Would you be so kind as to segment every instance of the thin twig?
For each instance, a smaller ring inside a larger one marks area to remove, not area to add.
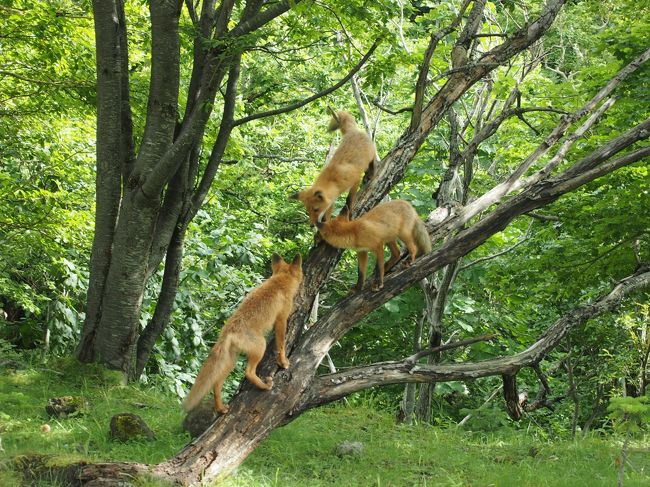
[[[404,359],[405,363],[415,363],[422,357],[447,350],[464,346],[483,341],[489,341],[496,337],[496,334],[486,334],[480,336],[456,341],[435,347],[419,351],[415,354]]]
[[[286,106],[250,115],[234,121],[232,125],[234,127],[241,125],[250,121],[284,113],[294,110],[301,107],[334,91],[345,84],[354,74],[358,72],[361,68],[372,55],[382,40],[378,38],[366,54],[348,73],[347,75],[332,86],[298,102],[293,103]]]

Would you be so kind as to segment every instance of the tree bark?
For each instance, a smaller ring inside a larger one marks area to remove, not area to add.
[[[333,344],[370,312],[411,286],[462,257],[509,224],[516,217],[546,205],[586,183],[646,156],[649,148],[641,148],[612,160],[619,151],[648,136],[645,122],[614,139],[553,178],[546,173],[530,180],[523,178],[526,167],[509,177],[508,186],[462,208],[448,211],[446,220],[428,223],[434,241],[443,242],[436,250],[419,258],[411,267],[398,266],[386,276],[384,288],[378,292],[362,291],[339,302],[309,330],[303,331],[315,296],[339,259],[341,253],[323,243],[313,248],[304,264],[304,283],[298,294],[287,335],[287,351],[292,367],[278,371],[270,345],[266,357],[257,369],[260,375],[274,375],[274,387],[269,391],[259,391],[246,382],[230,403],[230,413],[219,418],[205,433],[168,461],[149,469],[163,477],[192,483],[225,475],[240,463],[272,430],[289,422],[307,409],[336,400],[353,392],[377,385],[394,383],[466,380],[492,375],[514,376],[522,367],[536,366],[566,335],[571,328],[600,313],[613,309],[622,296],[650,284],[650,273],[647,269],[623,281],[609,294],[593,304],[580,307],[559,320],[533,345],[519,354],[472,364],[414,364],[408,360],[373,364],[315,378],[317,368]],[[109,270],[109,282],[116,283],[102,303],[102,321],[109,315],[116,319],[121,316],[132,325],[116,329],[125,334],[137,329],[137,311],[147,273],[149,249],[164,187],[196,145],[196,137],[201,137],[210,111],[195,109],[187,115],[170,146],[153,166],[124,197],[113,249],[118,258]],[[404,174],[407,166],[448,108],[480,79],[536,41],[546,32],[563,4],[563,0],[549,0],[539,17],[475,62],[467,59],[454,63],[458,68],[422,111],[419,122],[405,131],[395,146],[381,162],[373,178],[364,190],[354,211],[358,215],[380,201]],[[132,358],[137,334],[115,340],[108,328],[95,334],[103,347],[92,355],[118,368],[127,369],[133,365],[118,354]],[[210,55],[203,70],[198,107],[215,95],[220,81],[233,63],[234,55],[218,57],[227,63],[218,65],[216,53]],[[244,35],[290,8],[288,2],[281,1],[243,20],[230,31],[230,35]],[[257,118],[279,112],[273,110],[228,123],[223,129]],[[214,173],[209,172],[193,201],[201,202],[201,191],[206,190]],[[130,249],[136,227],[146,229],[135,238],[138,250]],[[219,151],[208,165],[216,171],[220,158]],[[516,182],[520,193],[505,200]],[[478,220],[477,215],[494,204],[496,208]],[[121,311],[114,307],[126,295],[128,299]],[[557,141],[568,125],[558,132]]]
[[[416,397],[416,383],[408,383],[405,387],[402,403],[400,405],[400,411],[398,417],[399,422],[410,424],[413,419],[413,415],[415,411]],[[413,341],[413,347],[414,353],[419,352],[421,345],[421,340],[423,328],[423,324],[425,320],[424,312],[422,317],[417,320]]]
[[[94,0],[93,5],[96,39],[97,102],[96,183],[96,208],[94,236],[90,265],[90,275],[85,322],[83,331],[77,350],[79,358],[83,361],[93,360],[93,342],[102,311],[102,298],[112,255],[112,244],[121,196],[122,171],[126,164],[123,149],[127,144],[122,141],[129,134],[123,133],[122,103],[127,103],[123,99],[123,90],[128,73],[123,70],[126,63],[125,43],[121,39],[126,37],[126,26],[118,20],[124,18],[123,5],[121,1],[108,1]]]
[[[139,337],[137,343],[137,353],[135,371],[133,378],[137,379],[143,372],[151,352],[158,338],[164,330],[169,321],[178,288],[183,252],[183,245],[186,228],[177,226],[167,250],[164,275],[154,315]]]

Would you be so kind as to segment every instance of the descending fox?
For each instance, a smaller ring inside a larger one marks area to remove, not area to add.
[[[264,382],[256,375],[256,368],[265,353],[266,343],[264,334],[274,328],[278,355],[277,362],[279,366],[286,369],[290,365],[285,353],[285,335],[288,317],[293,307],[293,302],[302,278],[302,258],[298,254],[290,265],[277,254],[273,254],[272,261],[273,275],[250,293],[228,320],[183,403],[183,408],[188,411],[194,408],[209,391],[214,386],[215,409],[222,414],[228,413],[228,409],[223,403],[221,397],[221,388],[226,378],[233,369],[239,353],[247,355],[246,378],[260,389],[269,390],[273,384],[272,378],[268,376]]]
[[[399,260],[400,254],[397,239],[401,240],[407,247],[412,265],[417,256],[430,252],[432,244],[424,224],[411,204],[403,200],[395,200],[378,205],[356,220],[349,220],[348,208],[344,208],[338,217],[328,222],[318,222],[317,226],[322,236],[330,245],[340,248],[351,248],[357,251],[359,270],[359,278],[355,290],[361,290],[364,284],[369,250],[376,256],[379,273],[379,284],[373,286],[373,290],[377,290],[383,287],[384,271],[389,269]],[[384,266],[384,244],[388,244],[391,254],[389,261]]]
[[[376,152],[372,141],[368,135],[357,127],[351,114],[341,111],[336,114],[332,112],[333,116],[328,127],[329,132],[339,128],[343,137],[331,160],[323,169],[312,186],[295,193],[292,197],[303,202],[309,216],[311,224],[315,225],[317,221],[329,220],[331,215],[335,200],[344,192],[349,191],[346,203],[349,208],[353,208],[357,190],[363,174],[373,162],[376,156]]]

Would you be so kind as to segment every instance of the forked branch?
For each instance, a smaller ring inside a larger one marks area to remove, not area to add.
[[[341,87],[355,75],[372,55],[382,40],[378,39],[373,44],[366,54],[362,58],[343,78],[333,85],[311,96],[304,99],[282,107],[246,116],[234,121],[233,126],[238,126],[253,120],[259,119],[284,113],[297,109],[309,103],[325,96]]]
[[[320,376],[314,382],[309,391],[306,407],[328,403],[355,392],[379,385],[413,382],[441,382],[457,380],[467,380],[496,375],[512,376],[525,367],[533,367],[555,348],[570,331],[594,317],[613,310],[626,295],[650,286],[650,266],[646,266],[638,272],[622,280],[608,293],[602,296],[593,303],[580,306],[559,319],[534,343],[525,350],[512,356],[502,357],[474,363],[448,364],[414,364],[407,359],[400,361],[378,363],[349,369],[339,373]]]

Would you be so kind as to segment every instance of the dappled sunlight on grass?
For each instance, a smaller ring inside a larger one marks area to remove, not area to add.
[[[590,438],[574,441],[565,440],[545,441],[523,431],[489,434],[419,425],[414,426],[394,425],[391,415],[362,409],[337,406],[310,412],[286,427],[276,431],[252,454],[235,475],[224,484],[230,486],[375,486],[571,486],[614,485],[616,481],[615,459],[619,452],[619,446],[608,439]],[[650,444],[641,442],[646,446],[629,457],[635,470],[628,469],[626,484],[635,486],[650,485]],[[365,445],[361,457],[336,457],[334,447],[342,441],[359,441]]]

